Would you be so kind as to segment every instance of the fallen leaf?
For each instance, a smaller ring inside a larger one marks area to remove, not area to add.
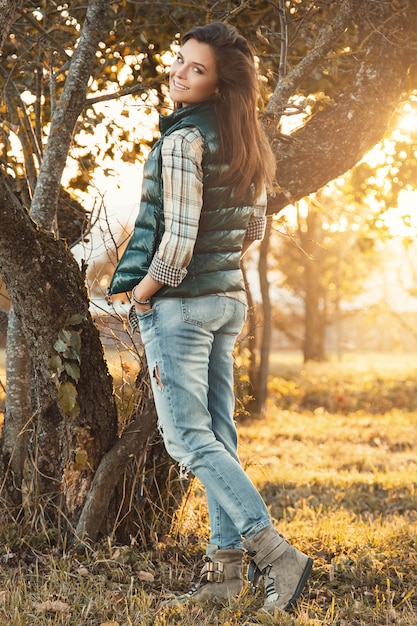
[[[70,610],[70,606],[68,604],[58,600],[53,601],[49,600],[41,603],[34,603],[34,608],[39,612],[47,612],[49,611],[59,613],[66,613]]]
[[[9,592],[7,591],[0,591],[0,605],[4,605],[9,595]]]
[[[137,574],[137,576],[138,580],[146,582],[154,582],[155,578],[153,574],[151,572],[143,571],[145,570],[140,570]]]
[[[2,557],[3,559],[6,563],[16,557],[16,554],[10,551],[9,550],[8,552],[6,548],[6,552]]]
[[[124,604],[125,602],[125,597],[121,592],[117,591],[112,591],[110,590],[106,592],[106,597],[110,598],[114,603],[120,604]]]

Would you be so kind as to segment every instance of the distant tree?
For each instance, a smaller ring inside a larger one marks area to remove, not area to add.
[[[0,272],[11,300],[7,332],[7,404],[0,449],[1,493],[6,513],[22,516],[22,492],[25,473],[32,484],[25,486],[32,510],[39,507],[53,518],[94,539],[111,527],[119,510],[128,518],[129,507],[123,508],[123,489],[118,490],[118,483],[132,453],[137,464],[129,467],[147,478],[145,459],[153,468],[151,483],[157,482],[159,459],[151,454],[156,431],[154,414],[143,387],[130,426],[121,434],[112,386],[97,329],[90,315],[84,265],[79,267],[56,227],[62,175],[72,146],[80,148],[79,170],[71,184],[85,190],[103,156],[115,156],[115,141],[123,147],[123,159],[142,158],[153,138],[129,137],[118,122],[108,125],[93,103],[135,92],[142,109],[167,111],[165,54],[180,33],[199,22],[224,18],[239,26],[254,43],[265,79],[266,104],[263,118],[277,157],[277,186],[267,208],[270,214],[313,192],[351,167],[379,140],[398,101],[408,89],[408,72],[415,62],[415,48],[409,34],[415,16],[406,3],[366,0],[260,2],[255,5],[230,1],[185,3],[170,0],[145,2],[90,0],[59,5],[50,2],[26,3],[5,2],[0,25],[4,43],[0,65],[2,129],[0,151]],[[281,118],[290,108],[309,112],[304,125],[287,136],[282,130]],[[278,80],[278,61],[284,22],[288,27],[288,64],[285,80]],[[82,133],[92,133],[98,124],[106,124],[106,143],[93,149],[82,146]],[[155,487],[163,502],[173,484],[164,478]],[[128,502],[141,500],[142,488]],[[13,149],[17,138],[20,154]]]
[[[367,279],[381,264],[379,242],[388,236],[387,229],[380,220],[380,213],[377,207],[372,210],[368,204],[356,203],[353,197],[355,193],[350,184],[351,177],[342,178],[339,185],[335,184],[304,200],[294,211],[293,221],[276,222],[274,241],[271,254],[275,259],[275,266],[282,277],[281,286],[289,291],[293,300],[299,300],[298,310],[292,312],[292,319],[296,326],[304,361],[326,361],[326,330],[329,325],[339,323],[342,313],[342,306],[362,293]],[[294,328],[287,329],[294,335]]]
[[[393,210],[398,214],[398,221],[404,221],[403,242],[407,248],[409,243],[406,227],[413,220],[407,212],[398,213],[402,193],[416,190],[417,162],[415,153],[416,127],[401,128],[401,120],[413,120],[417,124],[417,102],[415,96],[411,96],[406,105],[399,106],[384,137],[374,149],[376,165],[363,161],[337,183],[317,194],[307,204],[307,216],[303,219],[298,212],[297,226],[293,234],[298,247],[287,237],[280,253],[281,267],[286,275],[285,282],[288,288],[302,297],[304,304],[304,331],[303,348],[304,360],[325,360],[325,329],[328,324],[337,324],[342,314],[341,305],[348,302],[361,293],[368,278],[377,268],[381,269],[383,249],[380,244],[391,238],[390,223]]]
[[[350,169],[370,150],[381,137],[378,133],[388,127],[396,106],[402,97],[412,93],[413,81],[409,79],[414,67],[406,61],[407,48],[412,47],[417,29],[416,16],[410,12],[408,26],[404,31],[403,10],[411,8],[406,3],[396,6],[389,2],[373,4],[366,2],[352,2],[342,6],[337,3],[307,3],[284,5],[296,19],[284,19],[290,53],[275,90],[266,107],[265,118],[277,156],[277,186],[275,195],[270,198],[268,212],[277,213],[285,206],[311,194]],[[259,399],[255,403],[256,411],[261,411],[266,390],[272,319],[265,317],[260,350],[262,357],[257,363],[253,358],[250,376],[255,395]],[[317,327],[318,317],[305,316],[307,342],[303,350],[310,358],[323,358],[323,335]],[[286,116],[305,113],[305,119],[290,133],[282,133],[281,123]],[[318,311],[320,294],[311,287],[308,309]],[[308,35],[301,26],[311,16],[310,11],[315,13],[314,27]],[[353,16],[354,29],[343,29],[347,15]],[[309,264],[306,268],[313,280],[315,266]],[[313,229],[315,220],[310,214],[309,225]],[[304,45],[307,41],[310,48],[306,57]],[[377,34],[376,23],[385,25]],[[296,37],[301,30],[304,37]],[[384,30],[386,38],[379,38]],[[263,295],[268,299],[268,290]],[[411,58],[416,55],[410,50]],[[315,244],[306,242],[307,247]]]

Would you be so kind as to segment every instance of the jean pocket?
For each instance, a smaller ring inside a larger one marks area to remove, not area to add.
[[[202,296],[194,298],[186,298],[182,299],[182,315],[185,322],[204,327],[220,319],[224,316],[226,303],[224,297],[215,295],[210,295],[208,296]]]

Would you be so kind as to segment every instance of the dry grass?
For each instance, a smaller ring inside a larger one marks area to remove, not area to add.
[[[399,394],[390,396],[389,410],[381,412],[343,408],[343,412],[330,412],[321,401],[348,389],[352,398],[356,387],[356,404],[361,405],[369,380],[378,388],[374,403],[383,405],[384,389],[396,389],[415,376],[414,370],[391,367],[373,372],[365,367],[362,359],[359,374],[352,364],[344,371],[340,363],[336,369],[310,368],[309,372],[286,363],[276,365],[278,378],[271,381],[271,397],[266,416],[255,421],[245,420],[239,425],[242,461],[263,495],[280,530],[299,547],[315,558],[315,565],[311,579],[294,613],[269,616],[260,612],[263,593],[253,594],[247,589],[238,601],[176,608],[162,608],[161,601],[167,591],[180,592],[186,590],[198,572],[207,534],[207,514],[200,484],[194,482],[191,496],[178,515],[169,537],[159,537],[146,553],[137,546],[116,546],[108,539],[93,548],[82,545],[65,548],[63,537],[58,543],[45,519],[32,520],[32,528],[0,528],[0,624],[10,626],[62,624],[74,626],[162,626],[176,624],[199,626],[265,625],[417,626],[417,414],[402,405]],[[316,406],[308,411],[303,405],[307,388],[318,384],[315,395]],[[278,406],[286,401],[285,386],[292,399],[291,409],[283,410]]]

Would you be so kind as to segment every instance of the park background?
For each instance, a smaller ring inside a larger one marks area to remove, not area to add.
[[[1,82],[0,273],[3,279],[0,323],[3,340],[0,369],[3,421],[0,454],[1,485],[0,620],[5,624],[75,624],[82,626],[137,624],[415,624],[416,600],[416,308],[415,241],[416,119],[416,16],[414,2],[361,0],[252,2],[91,2],[65,4],[6,1],[0,18],[3,43]],[[314,574],[294,614],[269,616],[259,612],[262,592],[246,592],[237,602],[165,610],[160,603],[168,592],[183,592],[197,578],[208,530],[204,497],[196,480],[183,484],[158,440],[140,344],[126,326],[126,297],[109,304],[104,299],[110,275],[129,235],[138,207],[142,164],[157,134],[158,113],[167,113],[166,74],[180,34],[199,21],[227,19],[250,37],[258,55],[266,95],[261,115],[277,157],[277,185],[268,205],[269,221],[266,240],[244,261],[250,303],[248,325],[236,350],[236,395],[242,460],[261,491],[281,531],[315,559]]]

